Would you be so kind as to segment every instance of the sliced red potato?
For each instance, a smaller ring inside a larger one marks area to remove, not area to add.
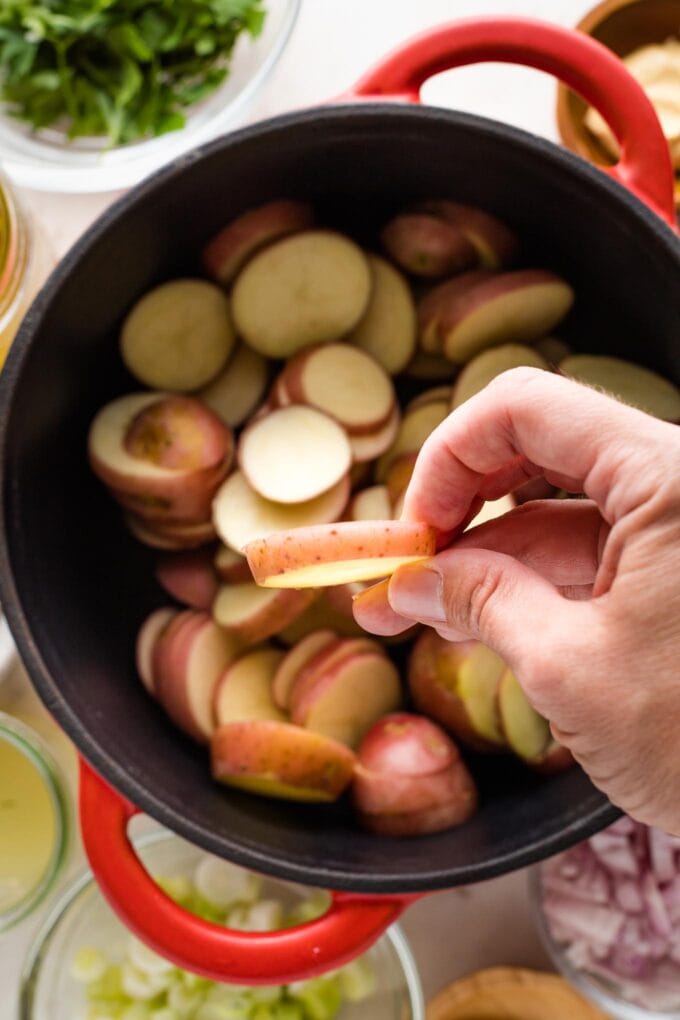
[[[152,522],[173,521],[197,522],[209,518],[212,496],[226,474],[233,455],[233,439],[230,430],[209,410],[194,399],[155,393],[128,394],[111,402],[101,409],[91,424],[88,437],[88,454],[92,470],[109,488],[117,501],[140,517]]]
[[[295,588],[322,587],[388,576],[400,566],[433,556],[437,538],[434,529],[419,522],[388,521],[344,522],[277,533],[250,543],[245,550],[255,581],[266,588]]]
[[[549,336],[540,339],[533,344],[534,348],[549,364],[552,370],[557,368],[562,361],[574,353],[572,348],[564,341],[556,337]]]
[[[350,442],[354,466],[371,461],[385,452],[393,443],[399,430],[401,417],[398,406],[395,406],[392,414],[385,424],[373,433],[362,435],[353,435],[348,437]]]
[[[124,320],[121,336],[121,352],[124,363],[135,378],[145,385],[156,389],[174,391],[192,391],[206,384],[218,374],[227,361],[235,345],[235,339],[228,300],[219,287],[204,280],[192,279],[178,279],[158,286],[139,299]]]
[[[305,203],[292,200],[276,200],[248,210],[229,222],[205,247],[202,258],[203,264],[209,275],[222,285],[230,284],[248,259],[260,249],[284,236],[310,227],[313,221],[313,213],[311,207]]]
[[[251,720],[226,724],[217,730],[211,742],[212,773],[216,780],[234,787],[267,796],[291,800],[328,802],[337,799],[352,780],[355,758],[351,750],[339,742],[288,723],[271,720]]]
[[[452,380],[456,373],[456,368],[451,362],[440,354],[429,354],[423,350],[418,349],[404,371],[407,376],[415,379],[428,381],[447,380]]]
[[[241,649],[240,643],[216,625],[208,613],[188,610],[179,614],[161,634],[156,641],[152,656],[152,670],[157,698],[175,724],[199,742],[208,742],[215,728],[213,706],[215,689],[220,677],[229,663],[234,659]]]
[[[334,419],[351,435],[373,434],[385,425],[394,412],[396,397],[391,378],[372,356],[346,343],[330,343],[301,351],[289,361],[280,380],[291,403],[312,406]]]
[[[252,576],[246,558],[242,554],[238,553],[224,545],[220,545],[214,559],[214,569],[221,580],[227,583],[238,583],[252,581]]]
[[[444,355],[453,362],[464,363],[481,350],[491,346],[512,341],[530,342],[550,332],[565,316],[573,304],[574,292],[570,285],[558,276],[546,270],[529,269],[498,274],[450,300],[440,317],[439,330]]]
[[[303,724],[304,714],[300,715],[299,706],[305,703],[308,690],[314,686],[319,675],[333,670],[347,659],[360,655],[383,655],[383,649],[377,640],[364,635],[356,638],[337,638],[332,642],[328,643],[318,651],[314,657],[310,659],[298,673],[297,677],[289,693],[289,710],[292,722]]]
[[[451,409],[453,410],[487,386],[496,377],[506,371],[516,367],[527,366],[549,371],[550,367],[547,361],[534,349],[522,344],[510,343],[488,349],[479,353],[463,367],[454,384],[451,397]]]
[[[540,761],[551,743],[551,735],[548,722],[533,709],[515,675],[507,668],[500,679],[497,695],[497,705],[500,727],[509,747],[521,758],[528,762]]]
[[[356,595],[365,590],[370,582],[358,581],[332,586],[324,588],[324,594],[329,606],[348,617],[353,617],[353,601]]]
[[[302,670],[325,648],[338,642],[338,637],[335,632],[329,629],[321,629],[309,633],[288,650],[278,664],[271,685],[272,696],[276,706],[283,711],[288,711],[290,694],[294,684]]]
[[[230,722],[242,721],[250,719],[268,719],[284,721],[284,716],[275,705],[272,695],[272,682],[284,653],[278,650],[269,648],[261,648],[246,654],[230,664],[220,678],[215,690],[214,703],[214,712],[218,727]]]
[[[266,389],[268,378],[268,364],[265,358],[244,344],[239,343],[224,369],[213,380],[196,393],[196,397],[213,411],[223,421],[232,428],[239,426],[252,414],[260,402]]]
[[[477,808],[477,795],[473,780],[461,759],[454,743],[436,724],[422,716],[401,712],[388,715],[377,721],[368,732],[359,749],[352,794],[360,823],[373,832],[394,836],[418,835],[442,830],[467,821]]]
[[[327,588],[322,591],[318,597],[297,620],[277,634],[278,639],[288,646],[293,645],[312,632],[321,629],[331,629],[340,637],[358,637],[365,636],[365,631],[357,624],[352,615],[348,615],[345,609],[338,609],[328,597],[335,588]]]
[[[210,610],[219,586],[219,579],[214,566],[212,549],[200,549],[166,554],[158,559],[155,572],[156,578],[167,594],[189,607],[204,610]]]
[[[336,485],[349,471],[353,455],[346,433],[333,419],[313,408],[301,406],[292,406],[275,411],[252,424],[241,434],[238,450],[239,465],[248,482],[259,495],[271,501],[287,504],[298,504],[316,498]]]
[[[335,232],[318,230],[304,232],[276,242],[253,257],[237,277],[232,294],[232,310],[237,331],[250,346],[266,356],[284,358],[309,345],[334,340],[350,331],[360,319],[367,307],[372,285],[370,267],[361,249],[349,238]]]
[[[415,397],[406,405],[405,412],[407,414],[416,409],[427,404],[433,403],[437,403],[451,400],[452,386],[444,384],[439,386],[433,387],[426,390]]]
[[[403,417],[397,437],[392,445],[379,459],[375,468],[375,480],[379,483],[385,483],[389,469],[396,459],[403,454],[417,454],[425,441],[434,430],[449,414],[449,404],[444,401],[433,401],[411,411]]]
[[[222,485],[213,501],[213,517],[216,528],[223,542],[233,550],[241,552],[248,543],[275,532],[303,526],[334,522],[342,516],[350,495],[350,485],[348,476],[344,477],[331,489],[314,499],[298,504],[281,504],[264,499],[253,490],[241,472],[234,472]]]
[[[442,323],[445,319],[449,309],[453,305],[464,295],[474,291],[477,286],[494,278],[494,274],[486,270],[471,270],[438,285],[424,294],[419,301],[417,309],[418,327],[418,343],[423,352],[431,356],[444,355],[443,344]]]
[[[661,419],[673,422],[680,422],[680,389],[669,380],[640,365],[617,358],[603,355],[582,355],[574,354],[560,362],[559,369],[562,374],[592,386],[603,389],[625,402]]]
[[[513,496],[509,494],[495,500],[489,501],[485,501],[478,513],[470,521],[465,530],[467,530],[502,516],[515,508],[517,504]]]
[[[313,681],[307,684],[303,695],[296,698],[294,688],[292,706],[292,721],[306,728],[325,735],[355,748],[368,730],[380,717],[399,708],[401,701],[401,690],[398,671],[394,665],[382,652],[370,654],[357,654],[348,656],[333,667],[317,670]]]
[[[347,516],[349,520],[358,521],[389,519],[392,514],[392,504],[387,485],[374,485],[359,491],[352,498],[348,506]]]
[[[145,688],[149,694],[155,696],[155,687],[152,666],[153,649],[160,636],[178,614],[178,610],[171,607],[166,607],[155,610],[148,616],[140,628],[137,636],[135,660],[137,672]]]
[[[215,541],[216,533],[212,521],[202,522],[172,527],[165,523],[161,526],[158,522],[149,522],[133,513],[129,513],[124,516],[125,525],[136,540],[145,545],[158,550],[179,552],[185,550],[193,550]]]
[[[313,590],[267,590],[251,582],[221,586],[214,601],[212,610],[215,621],[227,632],[235,636],[244,644],[253,644],[273,635],[294,621],[313,600],[316,594]]]
[[[413,356],[416,344],[416,317],[415,306],[408,283],[401,273],[383,258],[373,255],[367,255],[372,275],[372,289],[366,310],[354,329],[347,335],[346,340],[369,354],[392,376],[403,370]]]
[[[495,269],[504,268],[514,260],[518,252],[519,242],[515,234],[499,220],[487,212],[476,207],[469,206],[447,200],[431,200],[418,203],[417,210],[439,218],[463,232],[476,250],[479,262],[484,268]]]
[[[393,509],[393,516],[397,517],[396,508],[407,489],[413,473],[418,453],[403,453],[398,456],[390,466],[386,474],[385,483]]]
[[[506,748],[506,742],[498,722],[496,701],[501,677],[505,669],[503,660],[481,643],[473,640],[452,643],[444,640],[428,628],[416,641],[410,655],[408,671],[408,683],[415,706],[426,715],[435,720],[468,746],[480,751],[497,751]]]
[[[421,213],[406,213],[395,216],[385,227],[382,233],[382,242],[389,255],[400,267],[417,276],[434,278],[457,272],[474,264],[477,260],[475,248],[461,230],[437,217]]]

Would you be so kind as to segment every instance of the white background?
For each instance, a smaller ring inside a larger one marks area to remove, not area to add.
[[[578,0],[304,0],[300,19],[277,70],[257,102],[250,108],[248,120],[255,120],[290,109],[310,105],[340,93],[388,51],[422,29],[459,17],[494,14],[531,16],[573,26],[592,4]],[[481,966],[497,964],[548,966],[527,910],[526,874],[519,873],[481,885],[431,896],[410,908],[402,922],[415,952],[426,994],[430,995],[455,978]],[[425,86],[424,97],[429,103],[483,114],[556,140],[554,112],[555,82],[536,72],[507,66],[489,65],[442,74]],[[72,196],[26,193],[25,197],[58,254],[62,254],[83,229],[103,210],[115,195]],[[0,939],[0,1020],[14,1020],[14,999],[20,965],[41,916],[30,919]],[[77,859],[71,863],[70,872],[80,863]]]

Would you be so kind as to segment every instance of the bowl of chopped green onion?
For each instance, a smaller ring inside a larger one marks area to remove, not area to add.
[[[4,0],[0,7],[0,151],[3,168],[18,184],[40,190],[78,192],[117,190],[133,185],[165,163],[238,123],[281,56],[296,20],[301,0]]]
[[[177,968],[129,933],[107,905],[89,871],[82,873],[56,902],[34,941],[22,973],[18,1020],[376,1020],[424,1020],[425,1010],[416,967],[404,936],[395,925],[365,954],[337,970],[309,980],[283,985],[253,987],[218,983]],[[206,853],[162,828],[134,839],[141,860],[165,892],[191,912],[213,922],[245,931],[275,930],[309,921],[326,911],[330,899],[326,892],[263,877]]]

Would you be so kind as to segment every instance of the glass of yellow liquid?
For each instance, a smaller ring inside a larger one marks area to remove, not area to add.
[[[17,719],[0,711],[0,932],[4,931],[29,914],[51,891],[66,857],[70,834],[68,799],[60,772],[44,742],[36,732]]]

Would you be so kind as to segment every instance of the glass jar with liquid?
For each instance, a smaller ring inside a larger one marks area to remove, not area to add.
[[[33,223],[22,208],[16,196],[4,177],[0,176],[0,369],[3,364],[26,311],[48,274],[54,262],[54,257],[46,240],[38,236]]]

